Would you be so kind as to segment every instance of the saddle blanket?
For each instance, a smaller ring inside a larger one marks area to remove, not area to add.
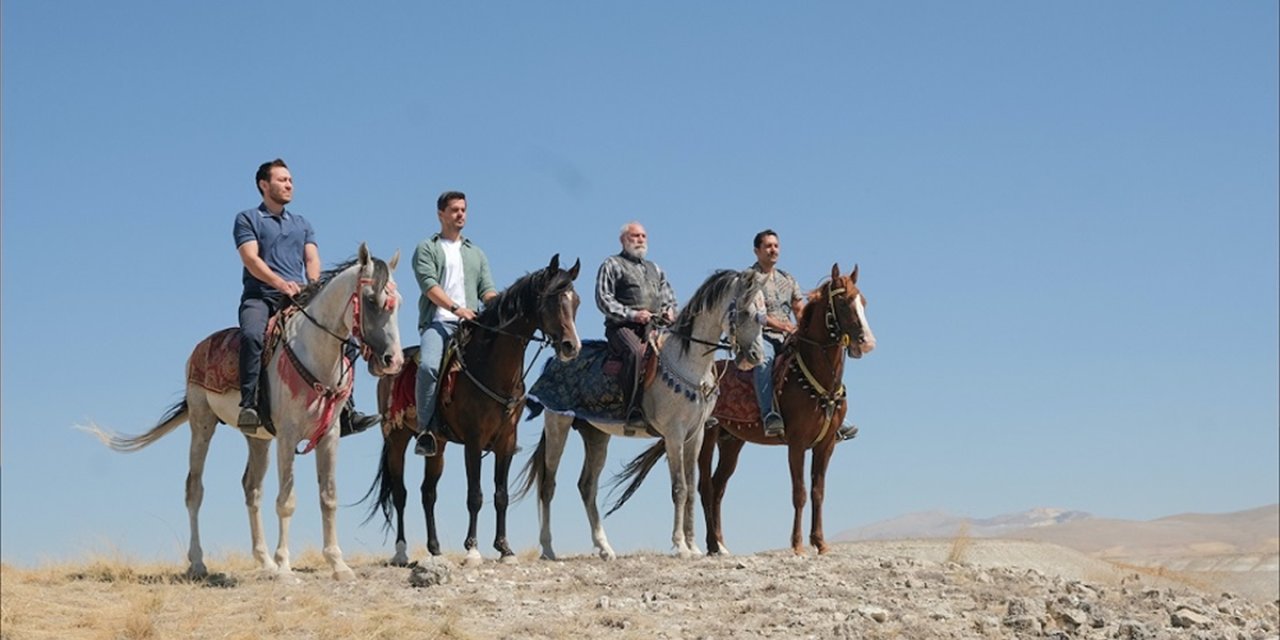
[[[624,369],[618,356],[614,355],[603,340],[584,340],[578,357],[565,363],[554,357],[548,360],[541,374],[528,393],[530,402],[560,414],[570,414],[583,419],[614,423],[626,421],[623,385],[618,376]],[[540,410],[536,405],[531,415],[536,415]]]
[[[762,421],[756,394],[752,370],[740,371],[731,361],[720,360],[715,363],[715,373],[719,379],[719,395],[711,416],[717,419],[750,425],[759,423]]]
[[[198,343],[187,363],[187,381],[216,394],[221,394],[239,389],[239,355],[240,333],[238,328],[232,327],[218,331]]]

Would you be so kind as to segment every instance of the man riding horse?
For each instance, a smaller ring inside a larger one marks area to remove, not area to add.
[[[293,185],[290,170],[281,158],[261,164],[254,178],[263,201],[258,207],[240,212],[236,217],[233,232],[238,252],[244,266],[242,278],[244,287],[238,312],[240,331],[239,369],[241,396],[237,427],[248,436],[256,433],[263,424],[259,411],[258,391],[266,329],[270,317],[280,310],[286,301],[299,293],[307,282],[315,282],[321,274],[321,262],[313,230],[306,218],[284,207],[292,201]],[[350,396],[339,417],[342,436],[363,431],[377,423],[379,416],[366,416],[355,411]],[[358,349],[348,341],[345,356],[354,363],[358,356]]]
[[[458,191],[447,191],[438,197],[437,210],[441,230],[419,244],[413,256],[413,271],[422,292],[419,302],[419,331],[421,338],[419,369],[416,384],[417,420],[420,432],[415,449],[416,454],[432,457],[438,454],[437,434],[439,427],[436,409],[441,361],[446,347],[462,320],[475,321],[480,302],[489,302],[498,296],[491,274],[487,257],[481,249],[461,234],[467,218],[466,195]]]
[[[766,229],[754,235],[753,244],[757,261],[749,268],[763,276],[762,287],[767,311],[763,332],[765,351],[764,362],[753,370],[755,389],[763,423],[764,434],[771,437],[782,436],[785,431],[785,424],[777,408],[777,401],[773,380],[775,357],[782,351],[784,342],[796,331],[795,319],[800,316],[804,298],[794,277],[777,266],[780,254],[780,244],[778,235],[773,229]],[[854,425],[842,425],[837,433],[841,439],[849,439],[858,431]]]
[[[629,222],[622,227],[619,239],[622,247],[620,253],[606,258],[598,271],[596,289],[597,306],[605,317],[605,335],[609,346],[614,352],[627,358],[629,375],[622,376],[628,422],[642,422],[641,405],[643,362],[652,321],[659,320],[667,325],[674,319],[677,305],[674,292],[661,269],[647,258],[647,234],[643,226],[636,222]]]

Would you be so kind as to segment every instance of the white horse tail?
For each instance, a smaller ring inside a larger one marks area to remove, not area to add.
[[[513,501],[519,501],[526,497],[529,492],[536,485],[540,484],[546,473],[546,436],[544,431],[536,448],[517,476],[515,482],[517,488],[512,493]],[[538,411],[542,411],[540,403]]]
[[[605,515],[607,517],[620,508],[638,489],[654,466],[664,457],[666,452],[664,440],[659,438],[656,443],[647,449],[630,462],[625,465],[622,470],[610,480],[611,494],[617,487],[630,480],[620,497],[615,501]]]
[[[189,416],[188,401],[184,398],[171,407],[160,420],[158,424],[144,434],[133,436],[128,436],[108,431],[94,425],[81,428],[97,437],[101,441],[113,450],[120,452],[135,452],[153,443],[169,433],[187,421]]]

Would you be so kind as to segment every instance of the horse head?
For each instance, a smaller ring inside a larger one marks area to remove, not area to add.
[[[724,330],[728,335],[735,363],[738,368],[744,370],[750,369],[761,364],[764,359],[764,347],[762,333],[766,311],[762,288],[764,276],[750,269],[737,274],[733,303],[729,307],[724,320]]]
[[[828,305],[826,320],[827,328],[831,338],[845,346],[849,357],[859,358],[873,350],[876,345],[875,337],[867,322],[865,313],[866,301],[857,286],[858,269],[857,264],[848,275],[841,275],[837,262],[832,268],[832,275],[822,294]]]
[[[372,256],[364,242],[359,247],[357,261],[359,277],[355,295],[358,304],[352,306],[357,312],[351,333],[361,345],[361,352],[367,361],[370,374],[376,377],[398,374],[404,363],[396,314],[402,299],[397,290],[392,274],[398,264],[399,254],[398,249],[388,263]]]
[[[558,359],[565,362],[574,358],[580,353],[581,341],[576,330],[575,317],[581,301],[572,284],[580,272],[580,260],[567,271],[559,268],[559,254],[555,254],[544,271],[538,308],[538,317],[539,327],[551,343]]]

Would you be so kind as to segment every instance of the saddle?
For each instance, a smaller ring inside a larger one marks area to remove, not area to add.
[[[763,426],[763,418],[760,412],[754,381],[754,373],[750,370],[744,371],[736,368],[730,360],[720,360],[715,363],[715,374],[719,379],[719,395],[711,416],[719,420],[738,423],[748,426]],[[774,359],[772,375],[775,400],[786,378],[786,371],[791,365],[793,357],[789,350],[778,354]]]
[[[239,389],[239,352],[241,339],[239,327],[231,327],[216,332],[200,342],[196,347],[187,362],[186,377],[188,383],[195,384],[215,394],[224,394]],[[267,371],[267,366],[276,349],[282,344],[284,321],[298,309],[291,306],[271,316],[265,333],[256,405],[265,427],[269,432],[274,433],[274,426],[270,421],[270,407],[268,388],[270,378]]]
[[[416,400],[416,384],[421,355],[420,347],[409,347],[404,350],[405,364],[400,373],[395,376],[391,383],[390,401],[382,424],[385,436],[392,429],[400,427],[410,428],[416,426],[417,409]],[[440,367],[440,378],[437,402],[440,407],[451,404],[458,376],[461,371],[461,362],[458,358],[459,346],[455,336],[446,347]]]

